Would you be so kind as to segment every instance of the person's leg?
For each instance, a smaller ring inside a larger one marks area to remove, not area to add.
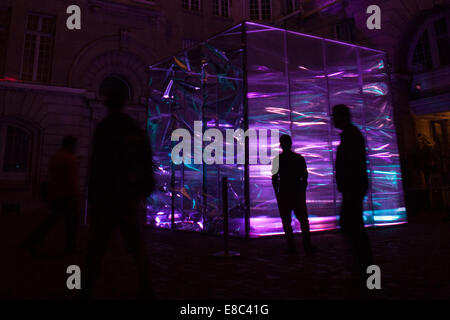
[[[83,298],[91,298],[93,289],[98,277],[101,268],[101,264],[114,228],[114,212],[107,212],[109,207],[103,203],[94,205],[93,206],[91,214],[91,220],[88,238],[88,245],[84,270],[84,276],[82,276],[82,282]]]
[[[313,249],[310,232],[310,228],[307,210],[306,201],[306,195],[303,193],[299,193],[294,206],[294,213],[297,219],[299,220],[301,228],[304,248],[307,253],[312,253]]]
[[[291,206],[292,199],[288,196],[284,195],[280,195],[278,204],[283,227],[287,239],[288,245],[288,252],[296,252],[296,244],[295,239],[291,225],[292,221],[291,213],[292,209],[292,204]]]
[[[353,220],[351,219],[352,211],[352,201],[350,193],[342,193],[342,200],[340,216],[339,222],[341,229],[343,235],[351,254],[351,261],[348,262],[351,267],[352,272],[356,272],[356,263],[355,240],[355,231]]]
[[[366,230],[363,228],[361,228],[355,237],[357,246],[355,250],[356,252],[360,274],[365,277],[367,276],[366,271],[367,273],[367,267],[373,264],[373,259],[371,247],[369,239]]]
[[[343,208],[345,216],[343,227],[343,232],[349,244],[350,248],[358,269],[359,275],[364,278],[366,274],[367,266],[371,265],[372,255],[369,240],[364,226],[363,213],[363,196],[352,194],[343,194]]]
[[[76,199],[68,199],[66,204],[65,221],[66,236],[65,247],[65,253],[71,253],[75,252],[76,248],[76,242],[77,220],[77,216]]]
[[[354,238],[355,251],[360,274],[364,278],[366,278],[366,273],[367,267],[373,264],[372,257],[372,252],[370,243],[366,229],[364,225],[363,214],[363,202],[364,196],[359,196],[361,197],[356,197],[354,207],[358,218],[355,223]]]
[[[350,198],[348,193],[342,193],[342,201],[340,210],[339,223],[340,228],[345,237],[346,237],[349,223],[348,224],[349,219],[348,219],[350,208],[349,209]]]
[[[48,216],[41,222],[37,229],[34,230],[29,237],[25,240],[24,245],[27,248],[34,251],[45,238],[50,231],[63,216],[63,211],[62,213],[63,208],[60,200],[54,200],[50,205],[50,212]]]
[[[144,240],[142,236],[142,232],[139,220],[137,203],[132,202],[124,205],[123,211],[128,213],[127,215],[120,219],[119,227],[126,246],[128,250],[135,260],[138,276],[138,289],[140,298],[153,298],[153,294],[152,290],[150,272],[149,268],[150,266]]]

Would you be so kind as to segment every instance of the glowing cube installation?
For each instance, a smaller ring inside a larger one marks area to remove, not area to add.
[[[172,148],[180,142],[170,140],[175,129],[185,128],[191,136],[192,160],[195,155],[201,157],[205,149],[211,142],[204,141],[193,123],[200,124],[201,134],[208,129],[218,129],[226,138],[226,130],[268,129],[290,134],[293,139],[293,149],[305,157],[309,173],[309,183],[307,191],[307,203],[312,231],[337,228],[341,197],[335,185],[334,164],[336,149],[339,143],[339,130],[333,128],[330,118],[332,105],[345,103],[352,109],[353,121],[366,137],[370,190],[365,199],[364,217],[367,225],[386,225],[406,222],[396,134],[394,126],[385,52],[245,21],[178,54],[150,67],[150,95],[148,111],[148,131],[153,146],[155,170],[158,181],[158,190],[148,199],[147,208],[148,223],[157,227],[199,231],[219,234],[223,230],[221,177],[228,177],[230,233],[239,236],[258,236],[282,233],[282,226],[271,182],[270,164],[262,164],[249,153],[233,146],[233,162],[226,161],[226,148],[224,139],[223,164],[190,163],[174,164],[171,159]],[[260,135],[255,143],[260,147],[271,147],[270,134],[266,137]],[[293,218],[294,230],[300,231],[298,222]],[[247,161],[242,164],[236,160],[243,156]]]

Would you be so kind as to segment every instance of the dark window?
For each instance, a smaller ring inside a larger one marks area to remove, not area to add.
[[[354,19],[345,19],[335,25],[335,33],[336,39],[349,42],[353,42],[354,40],[354,36],[355,24]]]
[[[413,64],[418,71],[425,71],[431,69],[433,65],[431,54],[430,45],[428,34],[428,30],[426,30],[420,38],[417,43],[414,53],[413,60]]]
[[[441,66],[450,65],[450,20],[449,22],[450,15],[446,14],[429,20],[423,27],[424,30],[418,39],[415,47],[413,53],[410,68],[412,72],[426,72],[440,67]]]
[[[23,173],[28,171],[31,147],[31,138],[32,138],[30,133],[20,128],[12,126],[8,126],[6,129],[6,136],[4,156],[3,163],[3,172],[10,172]]]
[[[7,8],[0,8],[0,78],[3,78],[5,70],[6,57],[8,40],[9,29],[10,21],[10,10]]]
[[[261,4],[260,6],[261,8],[261,18],[262,20],[266,20],[271,19],[271,1],[269,0],[260,0]]]
[[[230,2],[232,1],[228,0],[213,0],[213,11],[214,15],[218,16],[229,17]]]
[[[29,81],[50,82],[52,61],[55,26],[55,19],[54,17],[37,14],[29,14],[27,18],[22,68],[22,79]]]
[[[200,0],[182,0],[182,7],[185,9],[187,9],[195,11],[200,11]]]
[[[448,30],[448,22],[446,18],[442,18],[434,22],[434,24],[436,39],[438,50],[439,55],[440,65],[446,65],[450,64],[450,39]]]
[[[250,19],[253,20],[259,20],[259,0],[250,0]]]
[[[182,44],[182,48],[183,50],[192,47],[198,43],[200,41],[189,39],[183,39]]]
[[[271,19],[271,1],[269,0],[250,0],[249,7],[250,15],[250,19],[253,20],[267,20]]]
[[[299,10],[299,0],[285,0],[285,8],[286,14],[289,14],[294,12],[298,10]]]

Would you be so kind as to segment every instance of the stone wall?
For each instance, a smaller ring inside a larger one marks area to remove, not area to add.
[[[29,171],[26,177],[13,179],[3,176],[0,183],[1,193],[0,202],[5,203],[13,203],[18,202],[22,204],[21,211],[32,211],[37,204],[37,199],[40,183],[46,179],[50,158],[60,147],[62,138],[67,135],[78,136],[80,164],[80,183],[84,186],[86,176],[88,160],[87,156],[90,143],[90,110],[84,97],[85,90],[62,88],[29,84],[0,82],[0,123],[18,125],[32,131],[32,140],[31,157]]]

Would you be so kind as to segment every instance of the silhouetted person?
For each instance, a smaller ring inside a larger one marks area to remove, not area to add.
[[[37,248],[56,224],[63,219],[66,231],[65,248],[65,253],[70,254],[74,252],[76,248],[76,233],[77,219],[76,214],[77,210],[78,184],[79,162],[75,154],[77,142],[76,138],[72,136],[67,136],[63,138],[61,149],[51,158],[48,174],[48,198],[50,210],[50,214],[46,217],[35,231],[30,236],[25,242],[24,246],[33,254],[36,254]]]
[[[336,181],[338,189],[342,194],[342,206],[339,220],[341,229],[343,233],[349,242],[359,268],[360,275],[364,280],[367,276],[366,272],[367,266],[372,265],[372,254],[369,239],[364,226],[363,213],[363,201],[368,189],[368,177],[366,165],[366,154],[364,137],[358,129],[351,123],[351,114],[349,109],[346,105],[340,104],[333,107],[333,121],[336,128],[342,130],[340,144],[337,150],[335,170],[336,170]]]
[[[292,142],[290,135],[282,135],[280,138],[280,144],[282,149],[282,153],[274,159],[272,169],[272,181],[277,200],[284,231],[286,235],[288,243],[288,253],[296,253],[296,244],[291,224],[292,220],[291,214],[292,210],[300,223],[302,232],[304,249],[308,254],[313,253],[314,250],[311,243],[310,232],[306,202],[306,192],[308,175],[306,162],[302,155],[296,153],[291,150]]]
[[[137,268],[139,297],[144,298],[151,298],[151,281],[148,260],[143,239],[141,233],[142,222],[138,212],[141,201],[152,193],[154,186],[151,149],[149,142],[144,132],[138,127],[137,123],[122,111],[125,103],[125,96],[119,92],[112,92],[106,99],[105,104],[110,114],[98,124],[94,136],[88,194],[91,209],[89,213],[90,225],[87,256],[82,288],[85,299],[90,297],[101,268],[101,263],[114,229],[119,229],[127,249],[133,257]]]

